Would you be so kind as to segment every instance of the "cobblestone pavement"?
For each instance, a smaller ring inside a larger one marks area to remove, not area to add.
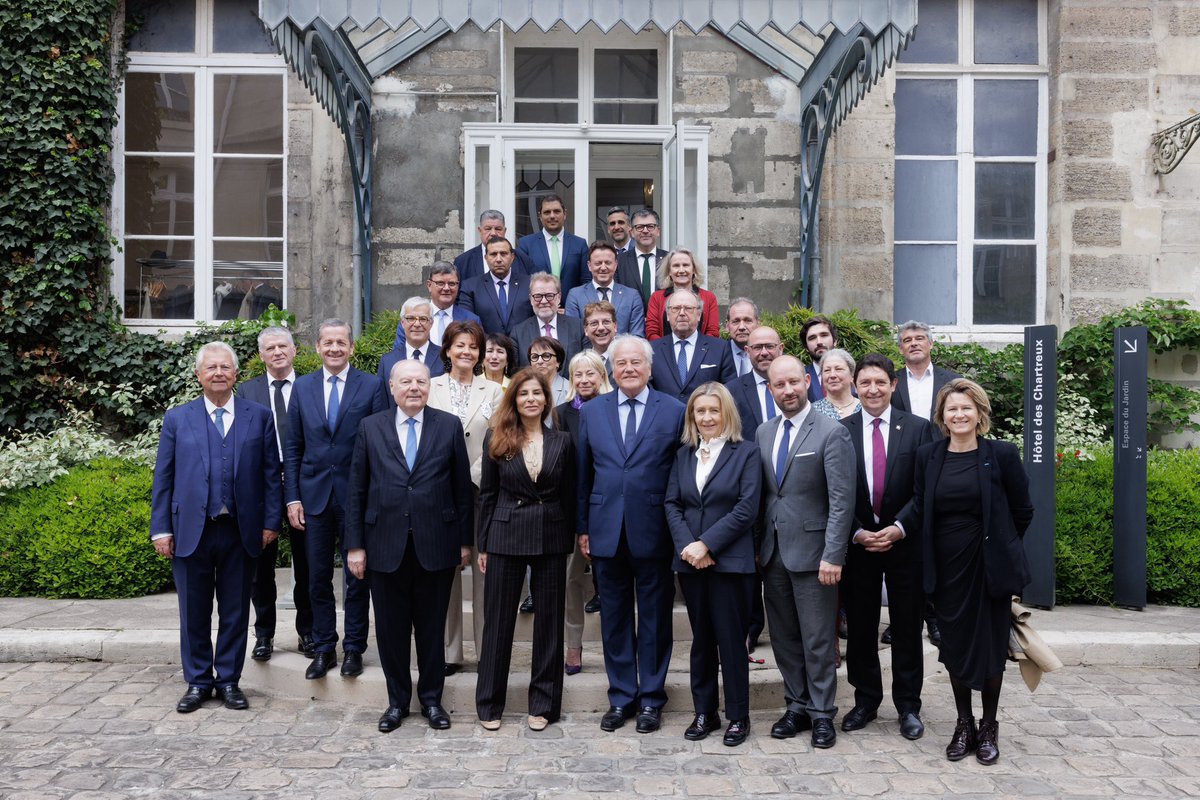
[[[718,736],[700,744],[684,741],[681,733],[690,720],[686,698],[675,698],[662,732],[638,736],[630,726],[612,735],[599,731],[597,714],[574,715],[540,733],[529,732],[518,716],[509,714],[501,731],[489,734],[459,714],[451,731],[431,732],[416,715],[387,737],[374,731],[378,712],[310,701],[250,695],[251,711],[228,711],[211,702],[193,715],[179,715],[172,709],[183,687],[177,668],[95,663],[0,664],[0,797],[13,798],[304,798],[493,798],[497,800],[543,797],[736,797],[773,795],[1015,797],[1200,796],[1200,669],[1076,668],[1048,675],[1032,696],[1010,668],[1001,710],[1001,762],[989,769],[970,759],[951,765],[941,753],[953,728],[953,709],[945,675],[932,676],[925,687],[927,736],[914,744],[901,739],[891,713],[856,734],[841,734],[834,749],[814,752],[805,735],[789,741],[772,741],[767,732],[777,712],[755,712],[750,742],[738,748],[723,748]]]

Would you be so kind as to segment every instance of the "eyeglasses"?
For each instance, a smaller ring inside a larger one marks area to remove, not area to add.
[[[429,316],[422,316],[408,315],[403,317],[404,321],[410,324],[415,324],[419,323],[425,325],[427,325],[432,322],[432,318]]]
[[[676,306],[668,308],[669,313],[679,314],[684,313],[689,314],[699,312],[699,306]]]
[[[659,227],[657,223],[642,223],[640,224],[635,224],[631,227],[636,231],[641,232],[651,231],[656,229]]]
[[[756,352],[764,352],[773,351],[779,348],[782,345],[771,343],[762,343],[758,344],[753,344],[747,345],[745,349]]]
[[[455,288],[460,285],[458,281],[438,280],[431,280],[431,283],[436,287],[440,289],[449,288]]]
[[[554,360],[556,357],[553,352],[546,353],[546,352],[540,353],[532,353],[528,356],[531,363]]]
[[[559,292],[551,292],[547,293],[531,293],[530,296],[534,301],[541,302],[551,301],[559,295]]]

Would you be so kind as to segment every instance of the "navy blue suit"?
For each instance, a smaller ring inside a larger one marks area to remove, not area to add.
[[[732,395],[741,420],[743,438],[753,441],[757,427],[764,422],[761,398],[761,390],[759,386],[757,373],[752,371],[747,374],[729,381],[725,385]]]
[[[665,683],[672,645],[672,606],[674,591],[670,567],[673,548],[663,509],[669,475],[682,430],[685,407],[670,396],[650,390],[631,448],[626,448],[617,405],[627,397],[619,391],[602,395],[584,404],[580,410],[578,532],[587,535],[600,592],[605,665],[610,685],[608,694],[611,705],[661,708],[667,702]],[[636,633],[634,625],[635,593],[638,608]]]
[[[339,411],[334,431],[328,429],[323,384],[326,376],[323,369],[299,378],[293,390],[288,412],[289,437],[284,449],[285,485],[285,503],[302,502],[306,519],[305,539],[310,568],[310,592],[314,613],[313,634],[316,652],[333,653],[338,639],[336,628],[336,606],[332,586],[333,553],[343,533],[349,469],[358,425],[363,418],[388,408],[383,385],[378,378],[351,367],[340,393]],[[345,652],[364,652],[367,643],[369,598],[366,584],[359,581],[344,567],[345,589]]]
[[[510,272],[505,279],[507,283],[506,290],[508,312],[507,316],[502,315],[497,292],[491,273],[478,276],[463,283],[460,289],[458,304],[464,309],[476,315],[487,334],[503,333],[511,337],[513,331],[521,322],[534,316],[529,297],[529,278]]]
[[[588,242],[583,238],[568,232],[564,229],[559,235],[561,297],[566,298],[572,289],[590,278],[590,272],[587,268],[588,252]],[[545,236],[539,231],[520,238],[516,249],[527,256],[531,264],[530,272],[552,272],[549,252]]]
[[[689,346],[686,353],[688,364],[687,380],[681,384],[678,369],[676,355],[678,351],[673,335],[669,334],[651,343],[653,354],[651,384],[656,391],[664,392],[686,404],[693,391],[705,382],[714,381],[725,384],[737,377],[736,371],[728,345],[722,339],[698,334],[694,347]]]
[[[449,308],[452,321],[473,321],[482,325],[478,316],[462,307],[457,303]],[[399,349],[406,341],[406,335],[403,329],[403,325],[398,322],[393,345],[393,349]],[[436,315],[438,309],[431,304],[431,313]],[[431,323],[431,337],[433,331],[436,331],[436,325]]]
[[[483,275],[488,269],[483,257],[483,246],[476,246],[456,256],[453,261],[454,265],[457,269],[460,280],[464,282],[468,279]],[[526,253],[518,250],[514,252],[514,260],[512,266],[512,271],[527,276],[536,271],[550,271],[547,269],[539,270],[534,267]]]
[[[378,368],[377,375],[383,383],[388,408],[395,408],[395,400],[390,391],[389,382],[391,370],[395,364],[407,358],[407,345],[401,344],[388,353],[382,356]],[[422,361],[429,370],[431,378],[442,375],[445,370],[440,348],[428,342],[422,349]]]
[[[240,679],[245,654],[251,592],[256,558],[260,555],[264,530],[279,531],[283,517],[278,453],[270,411],[248,400],[233,399],[234,418],[223,440],[208,414],[203,397],[166,412],[156,458],[151,501],[150,535],[169,534],[175,538],[172,568],[179,599],[182,668],[189,685],[207,688],[218,686],[236,685]],[[211,617],[215,592],[219,621],[215,653],[211,636]],[[223,505],[231,513],[218,516]]]

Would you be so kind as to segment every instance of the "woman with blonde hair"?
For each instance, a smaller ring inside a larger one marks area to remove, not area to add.
[[[720,335],[720,325],[719,308],[715,294],[701,287],[704,281],[702,267],[695,253],[685,248],[676,248],[660,261],[657,274],[659,290],[653,293],[649,300],[645,323],[646,337],[650,342],[668,334],[671,329],[666,314],[666,309],[670,294],[677,289],[690,289],[701,302],[701,317],[697,327],[701,334],[716,337]]]

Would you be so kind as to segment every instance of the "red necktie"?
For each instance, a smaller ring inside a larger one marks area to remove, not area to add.
[[[873,421],[874,430],[872,436],[872,473],[873,477],[872,492],[872,509],[876,518],[880,518],[881,514],[886,465],[886,453],[884,441],[881,430],[882,419],[876,417]]]

